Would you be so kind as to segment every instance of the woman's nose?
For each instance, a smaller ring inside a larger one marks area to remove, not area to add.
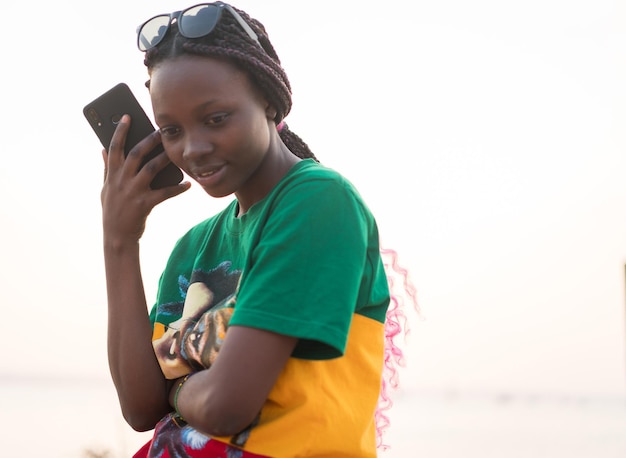
[[[196,159],[205,155],[211,154],[214,150],[214,146],[210,139],[205,136],[190,136],[187,141],[185,145],[184,153],[183,154],[186,159],[192,160]]]

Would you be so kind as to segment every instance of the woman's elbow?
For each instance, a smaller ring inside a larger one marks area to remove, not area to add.
[[[143,432],[152,430],[157,424],[149,421],[141,416],[124,415],[125,420],[132,429],[137,432]]]
[[[165,414],[154,412],[148,412],[135,409],[134,410],[128,409],[122,409],[122,415],[129,426],[134,430],[138,432],[143,432],[152,430]]]

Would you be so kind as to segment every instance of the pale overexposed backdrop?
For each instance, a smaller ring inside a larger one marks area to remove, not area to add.
[[[313,149],[321,161],[343,173],[356,184],[378,218],[384,245],[397,250],[417,289],[421,312],[408,311],[412,331],[404,344],[407,358],[400,389],[401,393],[491,393],[495,396],[537,395],[624,398],[626,349],[624,299],[626,248],[626,5],[612,0],[534,0],[522,2],[442,0],[384,2],[343,0],[328,3],[243,0],[233,3],[263,21],[293,83],[294,107],[286,121]],[[27,4],[6,4],[0,35],[4,44],[1,91],[0,262],[5,355],[0,364],[0,379],[20,384],[24,398],[17,407],[28,423],[40,424],[23,379],[56,386],[71,380],[99,381],[113,400],[106,359],[106,303],[102,262],[99,194],[103,170],[98,142],[83,117],[82,106],[119,81],[127,82],[150,114],[142,57],[135,47],[135,27],[149,16],[190,6],[178,0],[85,2],[36,0]],[[148,303],[154,299],[156,282],[173,243],[190,226],[222,208],[228,199],[214,200],[195,189],[158,207],[151,215],[141,248]],[[419,440],[418,423],[415,437],[405,433],[402,441]]]

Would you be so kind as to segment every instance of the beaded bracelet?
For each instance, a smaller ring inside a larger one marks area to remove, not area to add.
[[[172,417],[172,419],[176,425],[180,427],[185,426],[186,422],[180,413],[178,407],[178,397],[181,389],[184,384],[189,378],[192,374],[187,374],[179,383],[176,389],[173,402],[175,413]]]

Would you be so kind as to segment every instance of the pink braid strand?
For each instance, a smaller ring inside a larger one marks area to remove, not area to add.
[[[385,325],[385,342],[383,371],[381,383],[381,389],[377,408],[375,413],[377,449],[386,450],[390,447],[383,440],[384,433],[390,425],[390,421],[386,413],[392,406],[391,391],[397,389],[399,382],[399,368],[405,366],[405,359],[403,351],[395,342],[395,338],[402,335],[406,338],[410,332],[405,307],[407,301],[412,305],[415,311],[419,312],[417,301],[416,289],[409,277],[408,270],[399,265],[397,252],[390,249],[381,249],[381,253],[390,291],[390,303],[387,311]]]

